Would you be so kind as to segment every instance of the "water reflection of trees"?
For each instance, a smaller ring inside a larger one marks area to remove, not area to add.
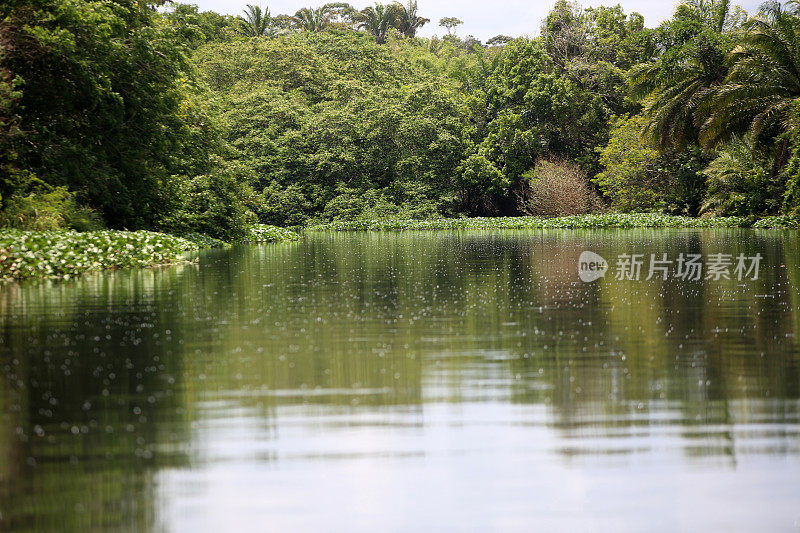
[[[565,454],[634,452],[654,439],[667,439],[691,455],[734,457],[738,450],[766,453],[764,442],[774,446],[786,421],[798,422],[798,350],[800,269],[797,238],[769,232],[550,231],[546,232],[378,234],[319,234],[301,243],[206,252],[197,267],[96,276],[68,284],[34,284],[0,291],[2,388],[0,430],[0,509],[11,509],[12,526],[151,528],[158,513],[155,472],[162,467],[187,465],[199,435],[191,426],[212,411],[239,408],[246,420],[269,438],[279,429],[281,408],[319,406],[320,412],[366,410],[380,414],[400,407],[417,415],[410,418],[424,424],[426,403],[490,400],[549,406],[547,421],[562,438]],[[760,252],[766,257],[759,283],[661,281],[580,283],[576,274],[577,257],[588,248],[610,259],[623,252],[669,253]],[[794,453],[788,434],[784,451]],[[735,428],[747,424],[749,434]]]
[[[380,401],[413,402],[507,397],[520,403],[547,403],[553,407],[553,424],[566,436],[636,436],[667,426],[691,454],[731,454],[735,447],[732,424],[782,422],[797,400],[797,293],[786,276],[798,267],[774,268],[791,260],[784,244],[792,241],[773,233],[735,232],[563,232],[453,235],[421,234],[412,239],[396,234],[319,236],[304,247],[296,247],[284,264],[294,265],[276,285],[286,284],[289,299],[307,296],[313,283],[323,284],[309,292],[317,301],[299,306],[311,316],[345,317],[356,337],[330,349],[350,360],[363,361],[366,369],[373,367],[369,345],[359,345],[358,339],[373,340],[379,330],[387,353],[397,353],[407,372],[409,361],[417,361],[406,385],[373,380],[372,385],[425,395],[398,394]],[[761,281],[741,284],[735,281],[684,283],[675,281],[579,283],[575,274],[578,254],[589,247],[607,257],[636,250],[676,257],[678,253],[761,252],[765,259]],[[330,338],[345,339],[343,323],[328,322],[321,341],[294,345],[323,347]],[[355,380],[365,384],[364,372],[353,377],[343,362],[336,383],[344,387]],[[787,400],[770,415],[762,394]],[[292,381],[286,376],[285,387],[307,386],[312,377]],[[491,371],[492,366],[506,369],[502,375]],[[480,384],[486,376],[492,376],[491,385]],[[425,381],[435,374],[436,386]],[[330,381],[316,383],[324,387],[334,384]]]
[[[180,354],[172,353],[183,333],[179,318],[173,314],[175,299],[161,297],[155,306],[153,289],[180,275],[180,270],[146,271],[89,277],[73,283],[35,283],[6,286],[0,293],[0,307],[3,313],[0,350],[0,364],[3,368],[0,390],[0,451],[0,505],[3,529],[82,531],[90,529],[147,529],[153,525],[156,513],[154,473],[163,467],[186,464],[187,425],[180,413],[182,406],[181,381],[183,373]]]
[[[417,234],[324,235],[290,249],[241,250],[245,287],[265,278],[272,282],[260,305],[244,304],[241,308],[271,316],[289,316],[272,329],[267,354],[283,354],[258,376],[288,391],[313,387],[345,389],[354,385],[393,391],[367,401],[410,403],[440,399],[458,400],[481,392],[471,387],[489,365],[507,368],[508,383],[483,392],[521,402],[544,402],[553,405],[556,426],[587,428],[586,420],[599,420],[598,429],[655,423],[644,415],[652,406],[667,405],[687,428],[683,438],[698,436],[692,426],[732,423],[729,400],[759,401],[756,393],[769,390],[777,398],[797,399],[796,359],[797,295],[788,289],[772,298],[757,298],[781,286],[788,288],[787,269],[772,268],[785,262],[784,239],[774,233],[625,231],[596,233],[580,232]],[[581,284],[574,275],[578,254],[589,246],[608,257],[634,249],[673,257],[682,252],[761,252],[766,258],[761,282],[740,285],[736,282],[679,283],[674,280],[659,282]],[[449,380],[443,398],[436,397],[442,387],[425,389],[424,379],[432,373]],[[255,346],[256,342],[240,332],[231,345]],[[386,379],[399,373],[405,381]],[[315,332],[299,331],[306,324]],[[334,401],[351,401],[346,394]],[[754,358],[756,348],[766,353]],[[256,327],[254,339],[264,332]]]

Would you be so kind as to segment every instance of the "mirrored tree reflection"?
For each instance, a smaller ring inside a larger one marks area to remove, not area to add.
[[[12,529],[83,531],[90,529],[149,529],[156,517],[153,476],[159,469],[187,464],[188,429],[182,394],[183,365],[182,342],[184,333],[174,293],[157,293],[156,286],[168,285],[180,276],[180,271],[146,271],[89,278],[73,283],[49,283],[4,287],[0,296],[3,315],[0,360],[3,370],[0,429],[2,456],[0,478],[0,507],[3,511],[2,523]]]
[[[17,285],[0,288],[0,377],[0,524],[15,529],[160,528],[172,496],[162,485],[169,473],[236,461],[279,466],[288,461],[325,461],[367,453],[333,441],[316,448],[302,439],[305,431],[324,436],[345,428],[400,429],[418,437],[440,422],[441,406],[514,406],[521,417],[514,424],[545,429],[556,443],[542,452],[571,466],[592,460],[621,462],[663,449],[675,450],[683,461],[735,468],[740,456],[797,456],[800,395],[800,241],[796,234],[776,232],[607,230],[571,231],[312,234],[304,242],[206,252],[198,264],[175,269],[99,275],[72,282]],[[577,278],[577,258],[589,249],[612,261],[620,253],[762,255],[765,259],[758,281],[604,280],[584,284]],[[424,442],[408,437],[399,457],[425,455]],[[374,452],[395,458],[389,447]]]

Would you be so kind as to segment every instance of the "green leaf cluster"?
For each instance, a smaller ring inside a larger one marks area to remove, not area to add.
[[[275,38],[212,44],[199,49],[195,60],[206,82],[216,94],[215,104],[238,162],[252,171],[249,184],[261,197],[261,203],[254,208],[261,222],[279,225],[299,225],[320,216],[336,217],[342,211],[340,194],[368,194],[397,206],[418,200],[446,213],[451,209],[455,172],[468,145],[466,118],[461,111],[461,99],[454,82],[434,70],[424,68],[407,56],[429,54],[420,48],[401,58],[386,46],[381,46],[362,34],[330,32],[318,33],[303,32]]]

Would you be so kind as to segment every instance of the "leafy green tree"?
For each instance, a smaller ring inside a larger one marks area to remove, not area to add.
[[[487,42],[487,46],[504,46],[514,40],[512,36],[502,35],[497,35],[491,38]]]
[[[640,131],[646,120],[643,116],[639,115],[630,118],[623,116],[615,121],[608,144],[599,150],[599,160],[604,170],[594,177],[594,181],[615,210],[625,212],[635,212],[659,210],[664,209],[664,198],[668,193],[669,181],[668,176],[660,167],[660,157],[658,151],[644,143],[640,136]]]
[[[181,234],[200,233],[228,241],[233,241],[243,237],[247,226],[258,221],[252,211],[257,201],[242,174],[247,174],[241,169],[237,169],[235,163],[220,161],[208,168],[208,173],[194,176],[174,176],[171,181],[172,193],[169,197],[171,205],[160,214],[156,227],[167,231]]]
[[[702,212],[718,215],[733,216],[743,216],[776,214],[781,206],[783,187],[770,177],[770,159],[755,145],[749,135],[741,138],[734,138],[722,148],[716,158],[712,160],[704,172],[708,179],[708,188],[707,199]]]
[[[463,24],[463,21],[455,17],[445,17],[440,19],[439,26],[446,28],[449,36],[453,36],[456,27]]]
[[[249,183],[262,199],[253,208],[262,222],[277,224],[300,224],[319,217],[338,218],[363,213],[392,212],[399,216],[424,212],[453,213],[457,191],[456,172],[468,146],[466,117],[461,110],[461,99],[454,82],[428,65],[437,59],[419,46],[408,45],[402,56],[363,33],[303,32],[255,42],[216,43],[199,49],[197,64],[215,94],[230,145],[236,150],[236,161],[251,172]],[[387,211],[386,201],[396,207]]]
[[[591,170],[595,156],[595,148],[605,141],[610,110],[600,95],[584,89],[567,76],[561,75],[557,66],[539,41],[520,38],[503,48],[496,68],[487,81],[486,96],[486,126],[480,134],[484,136],[483,143],[488,143],[487,152],[512,183],[518,183],[520,176],[532,167],[540,157],[551,155],[576,161],[586,170]]]
[[[577,5],[567,0],[558,0],[542,24],[541,33],[546,50],[556,64],[563,68],[570,60],[585,53],[589,43],[588,36],[588,27],[583,13]]]
[[[786,213],[800,216],[800,130],[795,129],[791,136],[791,143],[793,147],[793,153],[786,168],[787,182],[784,194],[782,210]],[[800,102],[795,107],[793,118],[796,121],[800,121]]]
[[[296,23],[291,15],[284,14],[280,14],[272,17],[272,25],[277,35],[288,33],[296,29]]]
[[[405,6],[397,2],[398,24],[398,28],[401,33],[407,37],[412,38],[416,35],[416,31],[431,20],[418,15],[417,0],[409,0],[408,4]]]
[[[79,207],[91,207],[110,228],[166,228],[161,222],[172,215],[180,200],[174,195],[181,176],[218,175],[217,164],[226,149],[214,121],[204,103],[205,96],[187,59],[190,45],[185,26],[154,10],[151,5],[133,0],[93,1],[44,0],[35,4],[20,0],[0,5],[0,19],[14,28],[9,48],[4,53],[1,66],[15,80],[24,80],[23,90],[14,97],[14,123],[17,130],[3,156],[2,196],[21,206],[20,199],[47,202],[62,212],[81,212]],[[241,198],[217,197],[219,207],[239,209]],[[235,219],[220,224],[218,232],[237,231]]]
[[[447,61],[447,71],[448,75],[459,82],[461,91],[467,95],[466,102],[468,106],[473,105],[481,106],[486,105],[484,101],[476,101],[476,96],[479,100],[482,96],[481,91],[486,89],[489,78],[496,69],[501,57],[498,49],[476,50],[471,53],[455,55]]]
[[[358,12],[351,4],[343,2],[332,2],[325,5],[328,11],[329,27],[342,30],[351,31],[358,31]]]
[[[493,162],[485,154],[480,151],[472,154],[461,163],[459,170],[459,183],[462,188],[461,193],[470,211],[477,212],[483,211],[480,202],[484,201],[485,193],[496,193],[501,194],[509,188],[511,184]]]
[[[20,89],[24,80],[8,68],[9,56],[12,52],[11,27],[8,19],[0,20],[0,206],[3,206],[8,195],[19,189],[27,189],[27,184],[34,176],[19,168],[18,153],[16,146],[22,135],[19,125],[21,120],[19,104],[22,94]]]
[[[374,6],[370,6],[360,11],[357,17],[359,23],[357,28],[365,30],[374,36],[377,44],[385,44],[390,30],[397,27],[399,18],[398,8],[398,4],[391,4],[387,5],[376,2]]]
[[[623,116],[614,122],[607,145],[598,150],[602,170],[593,179],[615,210],[627,212],[646,211],[662,211],[668,213],[695,216],[700,212],[706,193],[706,179],[703,173],[707,160],[699,149],[657,150],[641,137],[640,132],[647,119],[639,114],[631,117]]]
[[[230,40],[237,35],[236,30],[242,22],[242,19],[226,15],[221,15],[212,11],[200,12],[196,5],[175,3],[165,15],[167,21],[176,26],[178,35],[186,45],[193,49],[207,42]]]
[[[33,5],[27,2],[4,3],[0,16],[17,31],[10,50],[3,59],[3,67],[26,82],[19,100],[19,128],[23,133],[10,148],[17,154],[15,166],[51,186],[66,186],[99,211],[112,227],[142,227],[148,225],[162,206],[164,185],[169,176],[175,153],[180,151],[190,130],[179,114],[188,89],[180,80],[189,70],[175,31],[158,23],[159,15],[138,2],[121,0],[112,4],[98,1],[76,2],[49,0]]]
[[[582,11],[576,4],[561,0],[555,6],[542,25],[542,40],[560,75],[568,78],[584,91],[594,94],[605,102],[611,112],[618,115],[635,111],[627,98],[625,72],[636,61],[642,60],[650,52],[648,44],[651,40],[643,26],[643,18],[637,12],[627,16],[620,6],[592,8]]]
[[[626,15],[620,5],[612,7],[599,6],[587,8],[584,13],[584,20],[587,27],[587,38],[590,44],[585,53],[587,60],[595,63],[604,62],[615,66],[623,71],[627,71],[634,65],[652,59],[656,51],[652,30],[645,29],[643,16],[636,12]]]

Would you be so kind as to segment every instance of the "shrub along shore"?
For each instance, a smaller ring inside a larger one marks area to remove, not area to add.
[[[0,234],[0,279],[8,281],[35,278],[57,278],[68,279],[86,272],[114,269],[178,264],[190,261],[193,253],[201,249],[230,246],[226,242],[200,234],[189,234],[182,237],[149,231],[44,231],[2,230]],[[557,229],[711,228],[800,229],[800,218],[785,216],[767,217],[755,220],[741,217],[695,218],[654,214],[602,214],[598,215],[582,215],[553,218],[521,217],[439,219],[423,220],[379,220],[335,222],[308,227],[306,231],[392,231]],[[248,230],[243,243],[286,242],[302,239],[301,234],[288,229],[265,225],[255,225]]]

